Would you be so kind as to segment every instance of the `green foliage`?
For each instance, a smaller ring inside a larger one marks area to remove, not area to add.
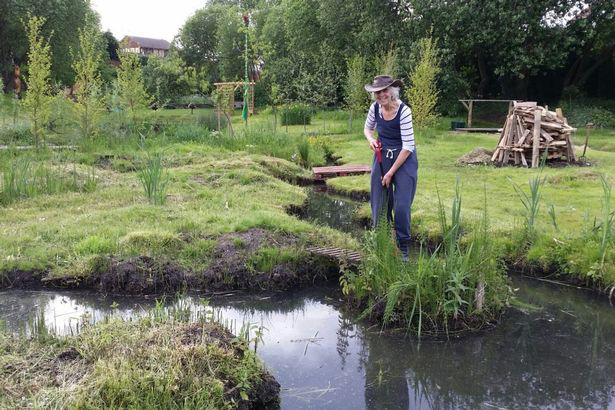
[[[369,103],[369,97],[364,88],[364,86],[368,81],[365,56],[355,55],[348,60],[348,68],[345,91],[346,102],[351,112],[362,112],[366,110]]]
[[[420,55],[418,63],[409,74],[411,85],[407,93],[407,97],[413,113],[413,122],[416,127],[423,127],[433,125],[437,119],[438,115],[435,111],[439,92],[437,88],[437,78],[441,70],[439,64],[436,41],[431,37],[421,39],[418,43],[419,55]]]
[[[266,247],[260,249],[251,256],[247,262],[247,265],[252,271],[260,273],[271,273],[276,266],[298,260],[299,255],[298,251],[294,249],[284,248],[272,248]]]
[[[611,200],[612,196],[612,188],[607,179],[604,175],[601,175],[601,182],[603,190],[602,203],[602,222],[600,226],[600,262],[601,266],[604,266],[607,250],[612,241],[613,235],[613,223],[615,216],[615,211],[613,211]]]
[[[525,222],[524,237],[526,242],[531,242],[535,236],[536,229],[535,227],[542,197],[541,189],[544,185],[547,177],[542,177],[541,172],[529,180],[529,187],[530,191],[529,195],[520,188],[522,187],[511,181],[514,189],[523,205],[525,211],[524,216]]]
[[[297,149],[299,156],[298,155],[299,163],[305,168],[310,168],[310,153],[311,147],[309,141],[306,139],[301,139],[297,145]]]
[[[589,123],[594,124],[594,127],[607,128],[615,128],[615,111],[599,106],[587,105],[583,102],[575,103],[567,103],[562,106],[564,114],[566,117],[569,124],[575,127],[584,127]]]
[[[28,70],[27,83],[28,89],[23,104],[29,115],[33,137],[37,146],[43,141],[44,143],[45,129],[48,122],[51,109],[51,88],[50,84],[51,68],[51,54],[49,42],[44,40],[41,34],[42,27],[45,23],[45,19],[40,17],[30,15],[26,24],[26,28],[28,35],[29,48],[28,55]]]
[[[460,330],[479,329],[498,316],[506,306],[511,293],[501,269],[489,230],[485,195],[485,206],[482,218],[466,244],[462,244],[461,231],[461,195],[458,182],[452,205],[451,224],[447,223],[443,203],[439,201],[442,243],[430,256],[422,249],[413,263],[403,263],[400,259],[396,247],[391,238],[391,225],[382,217],[376,230],[366,235],[364,261],[359,276],[348,271],[340,280],[344,292],[353,296],[367,307],[365,314],[386,324],[405,326],[420,337],[422,333],[456,332]]]
[[[80,48],[73,64],[73,68],[76,74],[75,92],[76,100],[74,107],[78,118],[81,133],[84,138],[92,138],[95,134],[102,115],[106,110],[103,92],[103,85],[99,70],[102,62],[101,47],[102,49],[102,38],[96,26],[90,25],[79,31],[79,36]]]
[[[394,78],[398,78],[400,71],[400,66],[399,62],[398,53],[395,48],[390,48],[389,50],[383,51],[376,56],[375,65],[374,63],[376,75],[388,75]]]
[[[197,77],[196,70],[192,67],[187,67],[183,60],[175,53],[170,53],[172,54],[163,58],[155,56],[150,56],[145,67],[143,69],[143,76],[146,89],[148,94],[154,97],[155,101],[160,105],[169,102],[178,102],[180,97],[194,94],[197,90]]]
[[[138,110],[145,108],[150,104],[151,98],[146,91],[144,83],[141,64],[137,55],[133,53],[120,54],[120,65],[118,69],[116,87],[120,106],[125,110],[130,111],[132,117],[133,125],[136,125],[136,115]]]
[[[145,194],[151,204],[158,205],[163,205],[166,200],[166,192],[170,178],[168,171],[164,167],[162,156],[158,153],[147,156],[147,157],[144,167],[138,172],[138,177],[144,189]]]
[[[284,125],[295,125],[310,124],[312,116],[312,110],[310,106],[306,104],[295,103],[293,104],[286,105],[280,108],[281,124]]]
[[[21,158],[9,162],[2,168],[2,179],[0,182],[0,205],[6,206],[20,200],[30,198],[38,195],[80,191],[91,192],[96,189],[95,176],[80,177],[73,171],[71,176],[66,170],[54,170],[42,164],[35,166],[29,159]]]

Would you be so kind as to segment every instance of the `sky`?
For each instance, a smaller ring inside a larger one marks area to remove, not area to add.
[[[205,6],[206,0],[91,0],[92,8],[101,16],[101,27],[103,31],[110,30],[119,41],[126,35],[164,39],[171,42],[183,24],[196,10]]]

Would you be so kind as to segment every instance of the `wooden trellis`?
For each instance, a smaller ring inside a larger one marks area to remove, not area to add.
[[[216,108],[218,116],[218,122],[220,122],[220,115],[230,116],[234,109],[235,100],[234,99],[236,89],[242,89],[246,82],[222,82],[213,84],[216,86],[218,97],[216,104]],[[248,82],[248,111],[250,115],[254,115],[254,82]]]

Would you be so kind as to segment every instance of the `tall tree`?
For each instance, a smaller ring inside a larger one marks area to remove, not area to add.
[[[130,111],[132,118],[133,125],[136,125],[136,115],[138,110],[147,107],[152,100],[146,91],[144,83],[141,64],[138,56],[133,53],[120,54],[120,66],[119,66],[116,86],[120,104],[123,109]]]
[[[88,138],[93,136],[96,130],[101,116],[105,109],[103,90],[103,83],[100,73],[100,69],[102,61],[103,39],[97,25],[91,24],[80,31],[79,36],[80,46],[79,51],[75,57],[73,67],[76,74],[75,91],[76,96],[75,109],[83,137]]]
[[[50,113],[51,93],[50,79],[51,69],[51,54],[49,42],[44,39],[41,33],[43,25],[45,24],[45,18],[34,16],[29,16],[28,21],[25,22],[29,45],[28,58],[27,92],[23,104],[30,117],[32,132],[37,146],[44,140],[45,128],[48,122]]]

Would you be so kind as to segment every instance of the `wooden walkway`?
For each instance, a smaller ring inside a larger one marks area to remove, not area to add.
[[[320,256],[330,257],[339,261],[344,260],[351,264],[356,265],[360,263],[362,258],[360,253],[356,251],[352,251],[347,249],[336,248],[330,247],[310,247],[305,250],[310,253]]]
[[[371,167],[368,165],[344,165],[340,166],[313,167],[314,180],[321,180],[327,178],[345,176],[366,174],[371,172]]]

